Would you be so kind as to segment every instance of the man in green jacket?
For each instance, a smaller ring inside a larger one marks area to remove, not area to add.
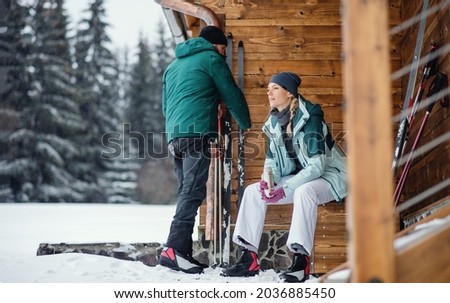
[[[160,257],[160,265],[188,273],[202,273],[207,266],[199,262],[192,257],[192,235],[196,217],[199,207],[206,196],[206,185],[210,162],[209,142],[217,136],[217,120],[219,101],[223,100],[231,114],[241,129],[248,129],[251,125],[248,106],[242,92],[236,84],[225,60],[225,55],[227,40],[223,32],[215,26],[206,26],[200,33],[199,37],[190,39],[177,45],[175,52],[177,57],[168,67],[163,76],[163,111],[166,122],[166,136],[170,151],[174,157],[175,171],[179,184],[177,205],[166,243]]]

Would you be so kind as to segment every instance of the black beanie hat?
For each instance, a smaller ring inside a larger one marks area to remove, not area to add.
[[[281,86],[288,91],[297,98],[298,92],[297,88],[301,83],[301,79],[297,74],[290,72],[282,72],[280,73],[275,75],[271,77],[269,83],[275,83]]]
[[[213,44],[227,45],[227,40],[222,30],[215,26],[205,26],[201,31],[199,36],[202,37],[208,41]]]

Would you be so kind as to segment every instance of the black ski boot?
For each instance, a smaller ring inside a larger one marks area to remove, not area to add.
[[[222,271],[221,276],[236,277],[247,277],[254,276],[259,274],[260,267],[258,258],[255,252],[244,249],[239,259],[236,264]]]
[[[203,273],[203,269],[207,267],[206,265],[202,264],[191,256],[187,254],[184,254],[170,247],[165,247],[161,252],[159,262],[160,265],[170,268],[177,271],[180,271],[191,274],[199,274]]]
[[[281,283],[298,283],[305,282],[309,277],[310,271],[310,267],[309,256],[301,254],[294,254],[293,260],[292,264],[289,269],[282,273],[279,277],[278,282]]]

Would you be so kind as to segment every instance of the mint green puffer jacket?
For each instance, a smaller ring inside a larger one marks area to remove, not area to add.
[[[332,138],[327,126],[324,121],[323,112],[320,106],[303,99],[298,95],[299,107],[293,120],[293,129],[292,140],[295,153],[303,168],[291,178],[283,185],[285,190],[293,192],[299,186],[315,179],[322,178],[328,182],[331,191],[336,201],[342,201],[347,195],[347,175],[345,157],[342,151]],[[286,176],[291,175],[295,170],[295,162],[289,156],[284,144],[281,127],[278,122],[276,117],[272,116],[264,123],[263,129],[269,140],[266,154],[265,167],[271,167],[274,174],[274,181],[279,182],[280,178]]]

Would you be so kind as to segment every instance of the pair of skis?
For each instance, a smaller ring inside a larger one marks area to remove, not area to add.
[[[410,96],[405,115],[401,120],[398,131],[395,146],[393,164],[392,168],[393,170],[394,177],[396,176],[399,165],[400,160],[404,152],[404,149],[408,140],[410,130],[411,130],[414,120],[414,118],[417,112],[428,82],[430,78],[437,74],[437,61],[438,57],[431,60],[424,66],[422,78],[417,92],[414,100]],[[432,57],[433,53],[437,50],[437,46],[434,42],[431,46],[431,48],[429,56]]]
[[[427,95],[428,103],[426,111],[422,119],[422,121],[417,133],[406,162],[404,166],[400,177],[394,192],[394,207],[398,204],[399,200],[412,164],[414,158],[414,154],[416,150],[423,133],[426,124],[428,120],[432,110],[438,98],[439,97],[434,97],[445,88],[447,87],[448,79],[446,75],[442,73],[437,72],[432,81],[429,88],[429,91]]]
[[[420,101],[417,97],[413,102],[413,92],[416,81],[420,59],[422,46],[426,23],[426,13],[428,9],[429,2],[428,0],[424,0],[420,18],[419,29],[414,50],[413,59],[411,66],[411,70],[409,74],[408,84],[403,105],[402,116],[399,126],[394,149],[394,154],[392,166],[394,179],[397,174],[399,163],[404,151],[405,143],[408,139],[407,136],[411,126],[411,117],[408,113],[412,112],[412,108],[414,104]],[[425,70],[423,75],[422,84],[427,81],[430,75],[426,75]],[[419,89],[419,93],[417,96],[421,93]]]
[[[394,154],[392,166],[394,179],[396,178],[398,168],[401,166],[402,158],[412,125],[429,80],[434,77],[429,87],[429,91],[427,95],[428,105],[410,151],[396,186],[394,194],[394,207],[397,206],[413,161],[415,151],[423,134],[424,128],[428,120],[437,98],[436,95],[447,86],[447,75],[438,72],[437,64],[438,58],[437,52],[438,46],[433,43],[429,53],[425,60],[422,77],[414,101],[412,97],[417,75],[417,72],[420,60],[420,56],[425,28],[428,8],[428,0],[424,0],[420,20],[418,36],[417,35],[413,60],[409,77],[408,85],[405,97],[402,115],[395,143]]]
[[[434,56],[437,49],[437,44],[432,44],[427,58],[426,58],[422,76],[419,87],[414,99],[413,98],[413,93],[421,57],[421,52],[427,17],[429,2],[428,0],[424,0],[421,13],[418,34],[416,40],[411,68],[409,75],[408,84],[405,96],[401,118],[395,142],[392,169],[394,178],[396,178],[397,174],[402,158],[413,122],[428,82],[430,78],[436,75],[437,71],[437,64],[438,56]],[[394,193],[394,206],[397,205],[407,177],[412,160],[412,155],[417,145],[423,129],[419,131],[414,142],[410,156],[404,167]],[[428,97],[436,93],[436,90],[440,90],[442,76],[436,76],[430,86]],[[435,102],[429,104],[425,117],[427,118]],[[422,122],[421,129],[426,122],[426,120]]]
[[[206,229],[205,234],[205,238],[212,241],[213,257],[216,266],[227,266],[229,263],[231,239],[231,232],[230,228],[231,218],[231,184],[232,162],[232,138],[231,115],[223,106],[219,111],[218,124],[218,129],[219,135],[217,141],[212,144],[212,150],[213,160],[210,169],[210,181],[209,188],[214,188],[207,197]],[[244,187],[244,137],[243,130],[239,129],[238,148],[238,206],[242,198]],[[243,92],[243,66],[244,60],[243,43],[241,40],[238,45],[238,85]],[[227,63],[231,71],[232,69],[233,38],[230,32],[227,38]]]

